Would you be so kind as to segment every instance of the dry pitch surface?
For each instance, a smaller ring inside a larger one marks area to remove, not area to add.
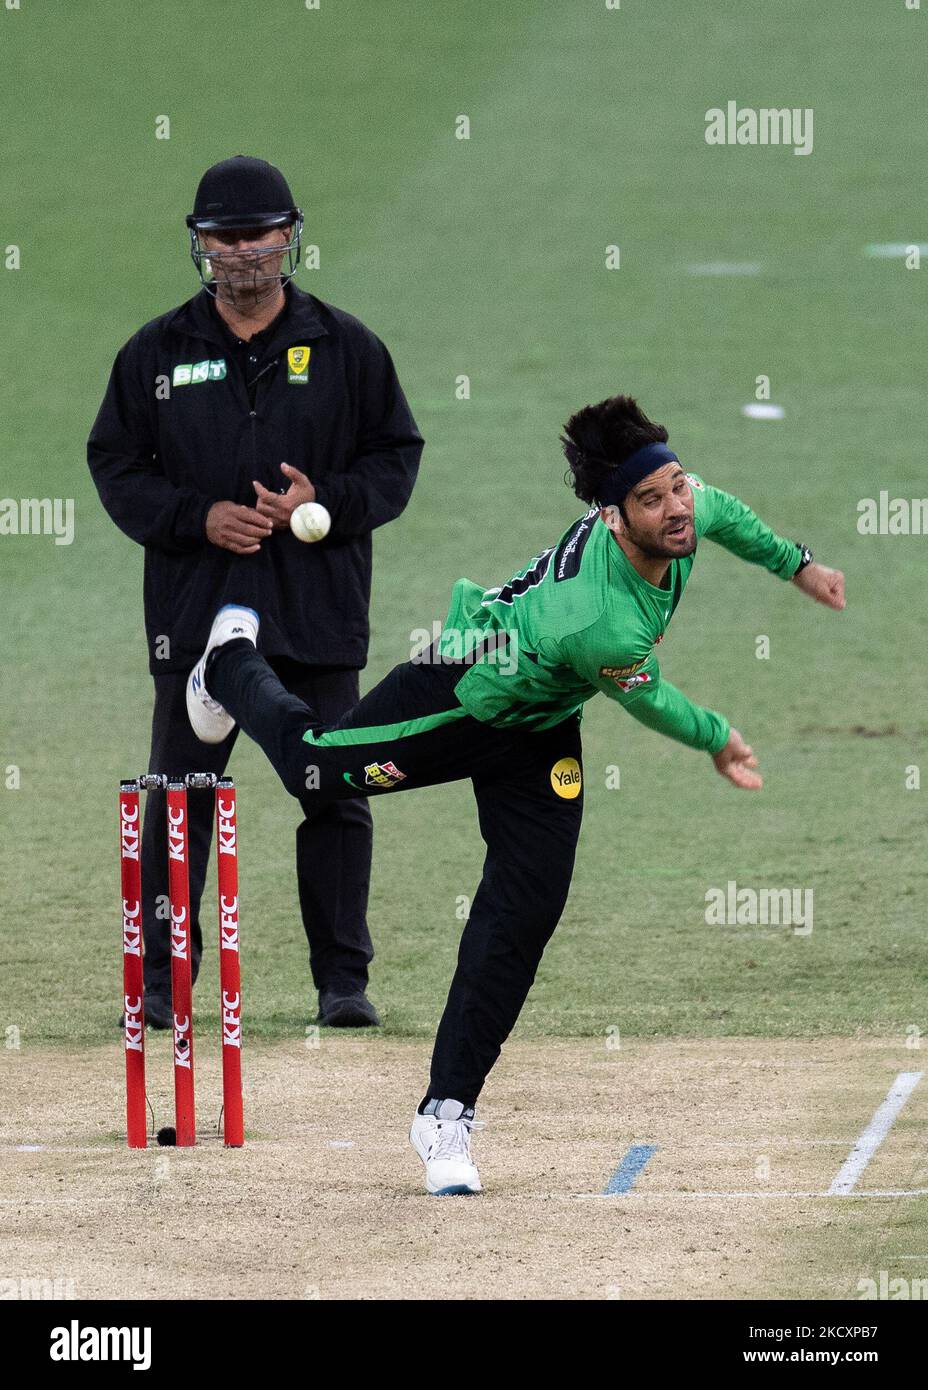
[[[122,1134],[121,1055],[117,1044],[75,1058],[53,1051],[3,1052],[3,1186],[0,1228],[6,1278],[61,1280],[74,1298],[515,1298],[534,1299],[859,1297],[858,1281],[882,1270],[914,1280],[928,1275],[928,1180],[923,1140],[928,1112],[928,1077],[919,1080],[849,1196],[824,1196],[900,1072],[919,1073],[922,1052],[873,1040],[629,1040],[611,1051],[598,1039],[509,1044],[485,1091],[479,1113],[488,1126],[474,1141],[486,1191],[476,1198],[427,1198],[405,1132],[427,1068],[428,1049],[420,1043],[324,1034],[320,1046],[252,1044],[246,1051],[246,1148],[227,1152],[205,1122],[218,1118],[219,1077],[213,1040],[203,1039],[197,1064],[202,1140],[194,1150],[127,1151]],[[168,1039],[149,1034],[149,1089],[158,1125],[171,1123]],[[600,1196],[630,1146],[657,1146],[626,1195]]]

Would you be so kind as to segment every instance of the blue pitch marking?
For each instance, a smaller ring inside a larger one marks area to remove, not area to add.
[[[642,1144],[631,1146],[628,1150],[610,1179],[602,1195],[618,1195],[630,1191],[637,1177],[650,1159],[657,1150],[657,1145]]]

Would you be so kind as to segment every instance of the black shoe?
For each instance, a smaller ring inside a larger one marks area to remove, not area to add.
[[[144,1012],[146,1026],[159,1030],[167,1030],[173,1028],[173,1017],[172,1002],[170,998],[160,995],[146,995],[144,1001]],[[125,1027],[125,1014],[120,1016],[119,1025],[120,1029]]]
[[[352,992],[337,988],[319,991],[319,1012],[316,1022],[321,1025],[335,1027],[361,1027],[380,1026],[380,1019],[374,1006],[367,998],[363,990]]]

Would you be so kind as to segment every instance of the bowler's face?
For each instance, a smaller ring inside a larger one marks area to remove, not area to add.
[[[696,547],[693,492],[679,461],[673,461],[647,475],[626,497],[624,503],[627,520],[623,533],[646,554],[656,557],[678,558],[692,554]]]

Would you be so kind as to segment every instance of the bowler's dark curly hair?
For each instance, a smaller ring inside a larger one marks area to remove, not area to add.
[[[561,442],[570,467],[565,479],[580,499],[590,503],[597,501],[602,494],[603,482],[608,473],[638,449],[650,443],[667,443],[668,433],[664,426],[652,421],[641,411],[634,397],[617,395],[595,404],[585,406],[570,417],[561,436]]]

